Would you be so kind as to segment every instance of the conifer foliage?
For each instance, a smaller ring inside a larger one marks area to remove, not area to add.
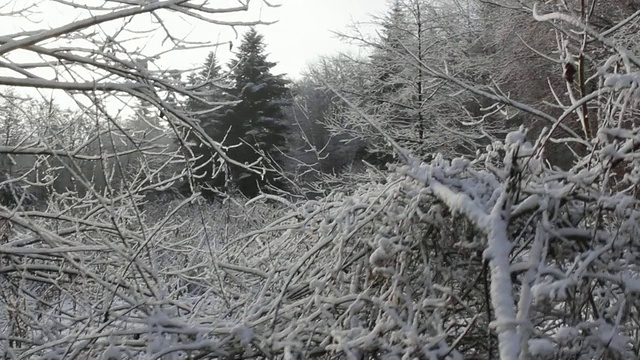
[[[277,169],[286,141],[287,126],[283,109],[290,103],[287,82],[282,75],[274,75],[271,71],[276,63],[268,61],[263,37],[252,27],[244,36],[238,52],[230,64],[225,86],[213,86],[214,78],[225,80],[213,56],[209,57],[199,80],[202,84],[206,95],[204,99],[191,101],[188,106],[200,120],[203,128],[214,140],[222,144],[228,156],[235,161],[248,165],[258,165],[262,171],[256,171],[234,164],[224,164],[223,168],[217,167],[222,162],[216,161],[214,153],[199,144],[194,148],[194,155],[199,156],[196,164],[202,182],[217,188],[233,186],[246,196],[252,197],[263,191],[282,186]],[[224,105],[215,106],[214,101],[227,101]]]
[[[200,71],[189,76],[189,83],[195,88],[194,92],[198,96],[190,97],[187,101],[186,106],[190,113],[199,120],[202,128],[218,142],[222,139],[216,134],[222,119],[223,109],[223,101],[229,97],[222,88],[228,81],[223,74],[215,53],[211,52],[207,57]],[[193,165],[195,177],[201,181],[205,187],[220,187],[224,185],[224,178],[221,173],[219,164],[216,160],[217,155],[215,151],[208,146],[200,138],[196,132],[190,131],[185,135],[194,159]]]

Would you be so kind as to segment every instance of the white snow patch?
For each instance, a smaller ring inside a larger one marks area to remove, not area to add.
[[[579,336],[579,334],[578,330],[572,327],[561,327],[557,329],[555,336],[554,336],[557,342],[561,343],[565,343],[570,341],[574,339]]]
[[[541,356],[552,355],[556,351],[556,347],[554,343],[547,339],[530,339],[528,342],[530,355],[535,356]]]
[[[240,342],[242,346],[246,346],[250,344],[253,339],[254,335],[252,330],[249,326],[245,325],[239,325],[235,327],[234,327],[232,331],[234,335]]]

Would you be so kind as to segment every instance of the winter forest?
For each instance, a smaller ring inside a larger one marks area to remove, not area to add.
[[[640,350],[640,0],[390,0],[384,13],[370,16],[376,32],[362,32],[357,23],[337,36],[363,51],[319,57],[297,79],[277,72],[264,33],[269,21],[241,16],[258,6],[276,8],[282,5],[268,0],[48,0],[44,2],[9,0],[0,3],[1,22],[20,17],[23,25],[17,32],[0,29],[0,349],[4,359],[429,359],[639,359]],[[231,29],[237,36],[200,41],[178,32],[175,19]],[[163,65],[163,58],[188,49],[205,49],[210,54],[189,71]],[[44,3],[52,3],[75,16],[48,28],[41,23]],[[150,35],[162,37],[161,49],[143,46]],[[219,47],[231,47],[231,59],[218,57]]]

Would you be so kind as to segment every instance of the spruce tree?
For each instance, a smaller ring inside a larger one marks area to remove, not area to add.
[[[276,63],[268,61],[263,37],[253,27],[244,35],[236,57],[229,64],[229,74],[222,74],[214,55],[210,54],[205,63],[204,69],[190,78],[191,82],[197,89],[197,97],[189,99],[187,106],[207,134],[214,140],[220,143],[228,157],[240,163],[263,168],[260,174],[241,166],[221,161],[216,153],[202,142],[196,134],[187,135],[193,154],[198,158],[195,162],[195,174],[203,184],[222,190],[228,190],[228,185],[233,185],[246,196],[252,197],[263,191],[282,186],[277,169],[286,143],[286,133],[288,129],[283,108],[290,104],[288,82],[280,75],[275,75],[270,72]],[[226,105],[214,106],[214,102],[226,102]]]
[[[232,83],[229,93],[238,103],[227,108],[221,120],[217,125],[216,134],[220,140],[224,139],[223,145],[231,146],[226,153],[233,159],[241,163],[250,164],[259,163],[264,169],[263,174],[257,174],[242,167],[233,165],[229,166],[232,181],[245,196],[251,197],[256,195],[261,191],[267,191],[271,187],[283,187],[277,170],[286,141],[287,126],[283,109],[290,104],[288,81],[281,75],[275,75],[270,71],[277,63],[268,61],[263,37],[252,27],[244,36],[235,59],[230,62],[230,79]]]

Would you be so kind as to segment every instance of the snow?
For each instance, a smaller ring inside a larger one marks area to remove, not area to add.
[[[113,345],[109,345],[105,350],[102,355],[102,360],[118,360],[122,359],[122,352],[119,348],[119,347]]]
[[[566,343],[571,341],[579,336],[579,332],[576,328],[572,327],[565,326],[558,328],[554,337],[557,343]]]
[[[506,135],[505,140],[505,144],[517,144],[526,142],[526,135],[523,130],[523,127],[519,130],[510,132]]]
[[[551,340],[547,339],[530,339],[528,342],[530,356],[549,356],[553,355],[556,351],[556,346]]]
[[[518,216],[518,215],[529,211],[539,206],[541,199],[538,194],[532,194],[522,201],[514,208],[512,212],[512,216]]]
[[[503,220],[500,207],[496,206],[492,212],[492,218],[488,225],[489,226],[488,237],[488,246],[483,256],[488,259],[491,272],[491,299],[495,315],[495,320],[491,323],[495,328],[498,333],[500,359],[518,359],[520,338],[516,330],[516,310],[512,291],[513,287],[511,279],[509,256],[512,246],[506,233],[506,222]]]
[[[255,93],[256,93],[263,89],[267,87],[268,85],[269,84],[265,83],[256,84],[252,82],[248,82],[242,89],[242,93],[248,92]]]
[[[242,345],[246,347],[247,346],[253,341],[254,336],[251,327],[245,324],[240,324],[233,328],[232,332],[234,335]]]
[[[611,87],[617,90],[630,87],[633,85],[637,86],[640,82],[640,73],[631,73],[629,74],[609,74],[605,76],[604,86]]]
[[[636,274],[635,276],[627,273],[622,275],[623,287],[626,293],[633,294],[640,294],[640,275]]]

